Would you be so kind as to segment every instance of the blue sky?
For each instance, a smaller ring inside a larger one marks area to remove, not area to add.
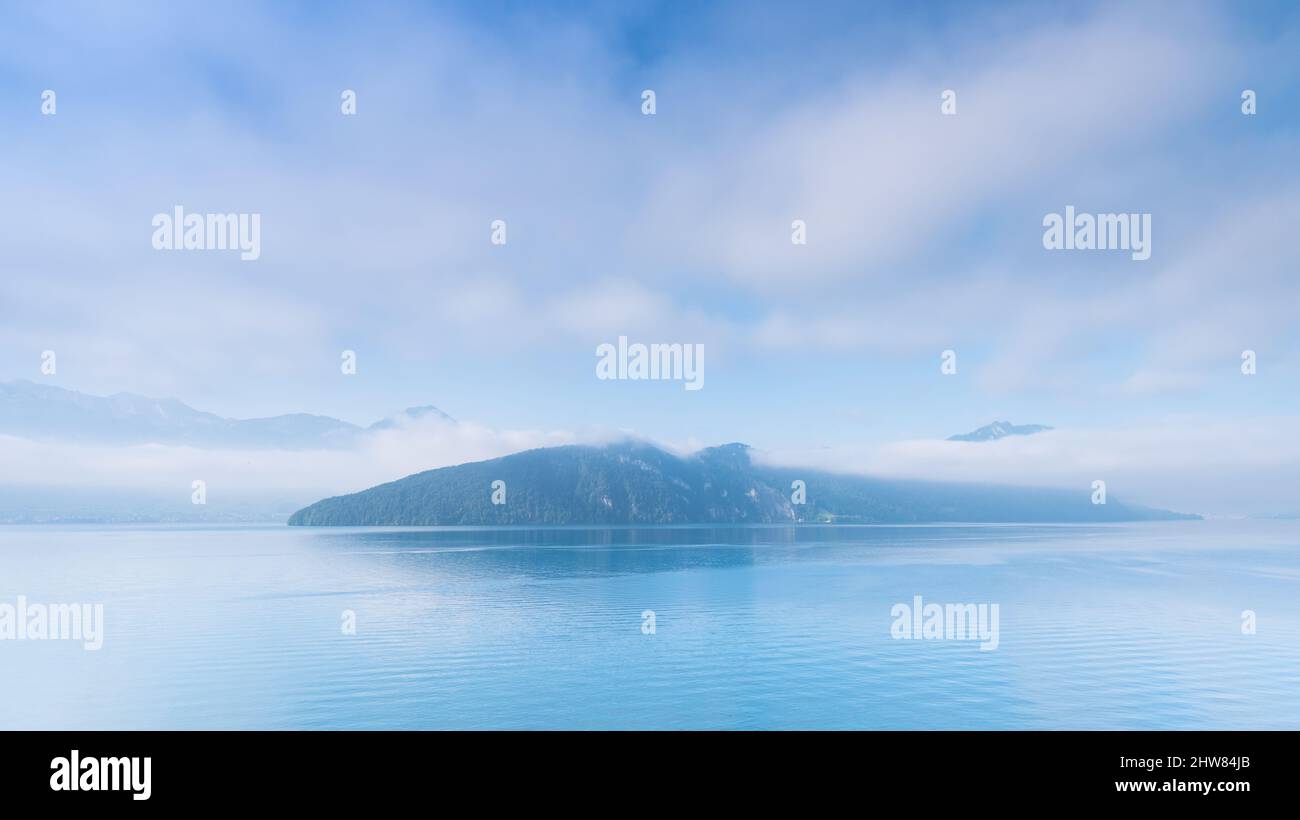
[[[1300,11],[1292,4],[753,3],[231,4],[7,4],[0,39],[0,106],[5,256],[0,265],[0,379],[38,379],[41,350],[59,352],[58,385],[89,392],[174,396],[202,409],[242,417],[308,410],[366,423],[402,407],[429,403],[495,429],[626,430],[687,446],[741,440],[772,450],[855,449],[943,437],[1001,418],[1082,431],[1190,430],[1183,446],[1207,447],[1205,430],[1288,423],[1299,397],[1296,222],[1300,215]],[[179,204],[193,211],[261,213],[262,258],[249,264],[225,253],[161,253],[150,247],[150,218]],[[1112,252],[1046,252],[1041,245],[1043,216],[1071,204],[1090,212],[1151,212],[1154,254],[1146,263]],[[691,393],[672,383],[596,381],[595,346],[618,338],[706,345],[706,389]],[[1259,375],[1243,378],[1237,366],[1243,348],[1258,351]],[[488,224],[508,220],[509,245],[490,245]],[[339,374],[341,350],[358,351],[358,376]],[[959,374],[940,376],[939,353],[957,350]],[[358,116],[339,114],[341,90],[357,90]],[[789,223],[807,221],[809,245],[791,246]],[[58,114],[40,116],[40,92],[57,91]],[[957,91],[958,115],[940,115],[940,92]],[[1258,114],[1241,115],[1240,92],[1257,91]],[[657,114],[639,112],[644,88],[657,91]]]

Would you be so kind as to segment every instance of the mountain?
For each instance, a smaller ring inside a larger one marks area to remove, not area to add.
[[[369,426],[366,430],[373,431],[394,429],[410,422],[430,418],[449,423],[456,423],[454,419],[435,406],[428,405],[409,408],[398,415],[386,418]]]
[[[154,443],[212,448],[222,447],[264,449],[335,449],[351,447],[368,432],[392,428],[416,419],[437,418],[455,423],[448,415],[432,406],[413,408],[364,428],[332,417],[301,413],[251,419],[231,419],[200,411],[174,399],[158,399],[127,393],[101,397],[24,380],[0,383],[0,435],[12,435],[30,439],[125,445]]]
[[[1029,435],[1040,432],[1049,431],[1054,428],[1048,426],[1035,424],[1021,425],[1015,425],[1005,421],[996,421],[969,433],[950,436],[947,440],[952,441],[979,442],[997,440],[1008,436],[1019,435]]]
[[[350,495],[325,499],[296,512],[289,520],[290,526],[563,525],[683,524],[688,523],[748,524],[818,522],[863,523],[984,522],[1100,522],[1182,519],[1199,517],[1121,504],[1112,498],[1106,505],[1092,505],[1089,488],[1065,490],[886,480],[756,464],[746,444],[727,444],[681,458],[643,442],[627,442],[599,447],[575,445],[531,450],[495,459],[427,471]],[[806,482],[806,504],[792,504],[791,485],[796,479]],[[491,504],[492,483],[505,481],[506,504]]]

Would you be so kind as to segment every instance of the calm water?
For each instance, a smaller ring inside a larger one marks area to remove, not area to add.
[[[359,530],[208,527],[0,527],[0,601],[104,603],[107,639],[98,653],[68,642],[0,641],[0,728],[640,728],[715,727],[746,728],[1300,728],[1300,522],[1181,522],[1107,527],[891,527]],[[892,640],[890,608],[919,594],[932,603],[999,603],[999,648],[983,653],[975,641]],[[1257,612],[1257,634],[1243,635],[1241,612]],[[342,635],[343,610],[356,612],[357,635]],[[655,611],[655,634],[642,634],[644,610]]]

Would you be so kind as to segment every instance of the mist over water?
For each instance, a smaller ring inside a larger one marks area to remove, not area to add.
[[[333,529],[266,527],[0,526],[0,601],[103,603],[105,640],[97,653],[67,641],[0,641],[0,729],[20,728],[1300,728],[1300,521],[1204,521],[1102,526],[979,526]],[[998,603],[1001,640],[993,652],[972,641],[891,639],[891,608],[918,595],[937,603]],[[1257,634],[1242,634],[1242,611],[1257,613]],[[345,610],[356,613],[356,635],[341,630]],[[654,611],[654,634],[642,632],[646,610]]]

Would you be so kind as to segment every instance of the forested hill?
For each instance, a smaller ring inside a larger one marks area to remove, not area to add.
[[[681,457],[640,441],[600,446],[566,446],[531,450],[495,459],[427,471],[349,495],[325,499],[294,513],[288,523],[301,526],[548,525],[603,525],[707,523],[730,524],[821,522],[858,523],[994,522],[1107,522],[1194,518],[1198,517],[1123,504],[1112,496],[1105,505],[1093,505],[1089,486],[1068,490],[877,479],[755,464],[747,445],[729,444]],[[795,503],[794,481],[803,481],[805,504]],[[505,503],[493,504],[494,482],[501,482],[496,497]]]

